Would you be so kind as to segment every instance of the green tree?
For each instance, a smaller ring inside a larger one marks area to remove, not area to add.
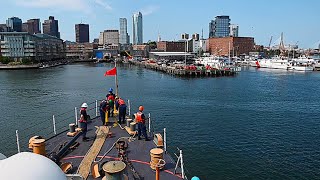
[[[0,56],[0,62],[3,64],[7,64],[13,61],[8,57],[6,57]]]

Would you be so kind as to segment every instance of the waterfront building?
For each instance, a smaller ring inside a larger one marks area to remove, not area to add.
[[[231,24],[230,27],[230,36],[237,37],[239,37],[239,26],[235,24]]]
[[[89,24],[85,24],[79,23],[81,24],[76,24],[75,26],[76,42],[79,43],[88,43],[89,41]]]
[[[184,41],[159,41],[161,42],[157,42],[157,47],[158,51],[171,52],[185,52],[186,48],[186,42]]]
[[[7,30],[10,32],[21,32],[22,30],[22,20],[20,18],[16,17],[10,17],[12,18],[8,18],[8,20],[6,22]]]
[[[43,34],[45,34],[57,37],[58,38],[60,38],[60,34],[58,24],[58,20],[55,20],[53,16],[49,16],[49,19],[44,21],[43,26]]]
[[[0,37],[1,55],[5,57],[14,58],[12,59],[18,60],[23,58],[27,58],[33,60],[41,62],[46,61],[56,60],[65,58],[65,47],[63,41],[60,39],[49,35],[43,34],[36,34],[32,35],[27,32],[0,32]]]
[[[93,53],[94,49],[97,49],[98,45],[93,43],[82,43],[70,42],[66,42],[66,57],[69,59],[87,59],[95,57]]]
[[[125,18],[121,18],[119,19],[120,25],[120,32],[119,43],[122,45],[131,43],[130,42],[130,36],[128,35],[127,28],[127,19]]]
[[[195,53],[196,54],[200,53],[200,52],[202,48],[200,46],[200,41],[195,39],[191,39],[189,42],[191,45],[190,44],[191,48],[191,52]]]
[[[132,56],[137,57],[142,57],[140,58],[147,57],[145,58],[149,57],[150,47],[149,45],[133,45],[132,47],[132,51],[130,53]]]
[[[133,44],[143,44],[143,22],[142,13],[140,12],[133,14]]]
[[[236,56],[242,54],[247,54],[254,49],[254,38],[250,37],[223,37],[217,38],[219,37],[215,38],[209,38],[209,52],[214,55],[223,56],[228,56],[230,51],[230,54],[235,54]],[[229,46],[230,44],[230,48],[229,50]]]
[[[228,37],[230,34],[230,20],[229,16],[216,16],[214,21],[213,19],[209,24],[209,37]]]
[[[100,32],[99,41],[99,48],[108,49],[119,49],[119,30],[105,30],[104,32]]]

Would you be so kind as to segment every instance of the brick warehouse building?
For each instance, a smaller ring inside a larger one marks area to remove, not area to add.
[[[185,52],[186,46],[186,42],[184,41],[159,41],[161,42],[157,42],[157,49],[161,51],[168,52]]]
[[[223,37],[219,38],[209,38],[209,52],[214,55],[224,56],[228,56],[229,46],[229,41],[230,43],[230,54],[232,55],[233,53],[238,56],[241,54],[247,54],[254,49],[254,38],[250,37]]]

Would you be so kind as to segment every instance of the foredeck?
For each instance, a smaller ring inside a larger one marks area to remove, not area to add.
[[[101,150],[98,154],[96,161],[100,160],[103,155],[111,148],[118,139],[122,137],[127,137],[124,138],[128,145],[128,147],[126,151],[128,159],[132,164],[134,168],[141,178],[145,180],[149,180],[155,179],[155,171],[151,169],[149,164],[150,160],[150,150],[157,147],[156,146],[153,141],[153,137],[149,137],[152,139],[149,141],[139,140],[136,138],[129,138],[130,136],[125,129],[118,126],[113,127],[112,125],[116,118],[110,118],[110,123],[109,130],[112,134],[111,138],[108,136],[102,146]],[[79,146],[72,150],[68,150],[62,158],[60,162],[72,162],[73,167],[68,174],[74,174],[78,173],[78,169],[81,162],[84,158],[93,144],[96,138],[96,125],[97,127],[101,126],[101,122],[99,118],[94,118],[88,125],[87,137],[91,138],[87,142],[83,142],[81,137],[76,140],[79,144]],[[69,137],[65,134],[68,132],[64,132],[46,141],[46,148],[47,154],[53,152],[51,151],[57,152],[68,142],[73,139],[73,137]],[[184,179],[178,174],[174,174],[175,163],[172,159],[170,155],[164,153],[163,158],[166,163],[164,167],[160,172],[160,179],[173,180]],[[118,155],[118,151],[114,146],[111,151],[103,158],[99,164],[108,161],[119,160]],[[124,172],[128,177],[130,179],[135,179],[133,174],[128,165],[124,171]],[[94,179],[92,175],[91,170],[87,179]],[[103,179],[100,177],[96,179]]]

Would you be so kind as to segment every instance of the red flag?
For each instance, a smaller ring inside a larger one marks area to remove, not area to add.
[[[116,72],[116,67],[114,67],[114,68],[105,72],[104,76],[108,76],[106,75],[112,76],[116,75],[117,71]]]

